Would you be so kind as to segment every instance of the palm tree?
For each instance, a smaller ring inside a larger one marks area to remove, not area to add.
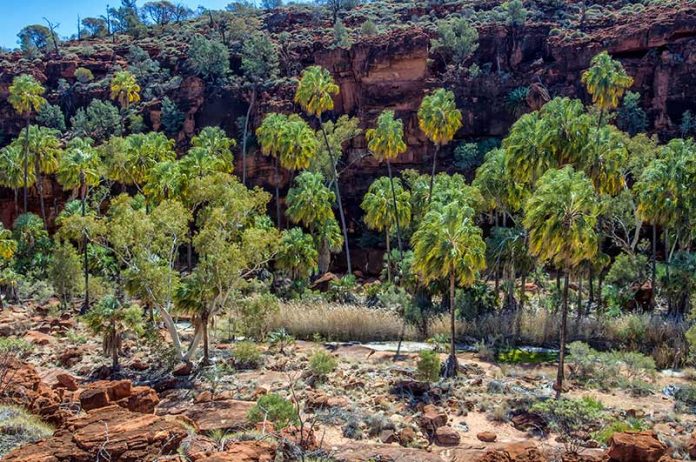
[[[119,362],[118,358],[121,347],[122,337],[125,332],[132,331],[140,335],[144,332],[142,321],[142,311],[136,304],[125,308],[116,296],[112,295],[107,295],[88,313],[83,318],[86,324],[95,334],[103,336],[102,346],[104,355],[111,356],[112,362],[112,373],[115,373],[119,367]]]
[[[215,171],[220,171],[228,173],[233,173],[233,155],[231,149],[237,145],[236,140],[229,138],[221,128],[209,126],[202,129],[197,135],[192,138],[190,154],[196,150],[200,150],[216,162]],[[225,165],[217,165],[217,163],[222,163]]]
[[[414,252],[414,269],[424,284],[439,280],[449,279],[450,331],[450,354],[443,371],[443,377],[452,377],[457,375],[458,363],[455,352],[455,288],[457,283],[464,287],[471,286],[476,280],[478,275],[485,267],[486,246],[482,238],[482,231],[473,222],[473,209],[456,202],[442,206],[436,203],[426,214],[422,222],[412,237]]]
[[[330,256],[330,252],[339,249],[343,242],[331,207],[337,196],[324,183],[324,177],[319,173],[305,171],[296,177],[295,186],[290,189],[286,198],[288,206],[286,213],[289,219],[294,223],[300,223],[305,226],[316,239],[319,252],[319,272],[327,272]]]
[[[317,151],[317,141],[314,132],[304,120],[295,115],[286,116],[278,113],[271,113],[266,116],[256,132],[257,138],[261,146],[262,154],[274,157],[275,179],[275,194],[277,226],[281,226],[280,218],[279,177],[279,166],[289,170],[298,170],[308,168]]]
[[[122,162],[118,167],[124,171],[117,173],[126,184],[130,184],[134,185],[142,192],[141,186],[145,183],[148,171],[158,163],[164,161],[176,159],[176,154],[174,150],[174,141],[168,138],[164,134],[157,132],[150,132],[146,134],[133,134],[126,137],[123,149],[125,149],[125,157]]]
[[[25,157],[23,152],[23,148],[15,144],[11,144],[0,150],[0,185],[14,190],[14,205],[15,213],[18,213],[18,190],[25,185],[31,186],[35,183],[35,178],[33,168],[29,167],[26,178],[23,166]]]
[[[28,128],[30,135],[25,138],[29,140],[27,156],[33,160],[36,183],[40,198],[40,207],[42,219],[47,223],[44,198],[42,174],[52,174],[56,171],[61,153],[61,144],[58,138],[59,132],[50,128],[32,126]]]
[[[148,171],[145,185],[143,189],[146,198],[156,204],[168,199],[180,196],[184,188],[185,182],[185,177],[182,171],[182,163],[179,161],[165,160],[156,164]]]
[[[288,272],[292,282],[301,278],[305,279],[316,271],[318,263],[318,252],[314,245],[314,241],[311,235],[305,233],[298,227],[283,231],[280,245],[280,249],[276,258],[276,266],[283,271]]]
[[[564,366],[568,301],[569,273],[584,261],[593,259],[598,251],[598,237],[595,229],[599,212],[598,203],[592,183],[583,172],[576,172],[570,165],[559,170],[553,169],[548,171],[537,181],[537,189],[525,205],[525,217],[523,223],[528,232],[530,253],[544,262],[550,262],[564,271],[564,281],[562,305],[562,317],[560,331],[560,349],[558,371],[555,387],[558,399],[562,391],[564,375]]]
[[[625,70],[619,61],[613,60],[607,52],[604,51],[594,56],[591,62],[591,67],[583,73],[581,80],[586,87],[592,98],[593,103],[600,109],[600,113],[597,127],[601,126],[604,112],[614,109],[618,106],[620,100],[623,95],[633,84],[633,78],[626,74]]]
[[[395,158],[407,151],[407,146],[403,139],[404,135],[403,128],[403,120],[394,118],[394,112],[389,110],[385,110],[378,116],[376,127],[369,129],[365,132],[365,136],[368,143],[368,149],[372,152],[374,157],[379,161],[386,160],[389,179],[391,187],[393,206],[397,210],[397,202],[392,173],[390,160]],[[401,224],[397,213],[396,220],[397,241],[402,260],[403,258],[403,250],[401,232]]]
[[[98,185],[101,178],[101,160],[96,150],[89,141],[79,138],[74,138],[68,145],[58,167],[57,176],[58,182],[66,189],[72,189],[79,188],[80,194],[82,218],[86,216],[86,200],[88,187]],[[89,308],[89,299],[88,244],[88,236],[84,231],[82,244],[83,248],[85,299],[80,313],[84,314]]]
[[[343,208],[336,166],[337,160],[333,153],[325,130],[322,121],[322,114],[327,111],[332,110],[334,106],[333,97],[339,93],[339,87],[335,83],[329,71],[319,66],[310,66],[303,71],[302,75],[295,94],[294,101],[300,104],[306,113],[317,118],[329,154],[334,176],[333,180],[336,194],[344,241],[348,274],[352,274],[352,269],[345,214]]]
[[[450,142],[453,138],[456,132],[462,125],[462,115],[456,106],[454,94],[450,91],[441,88],[436,90],[431,94],[423,98],[417,114],[420,129],[435,145],[429,191],[429,196],[432,196],[434,177],[435,177],[437,157],[440,147]]]
[[[122,109],[127,110],[131,103],[137,103],[140,99],[140,91],[141,89],[134,75],[128,71],[118,71],[113,76],[110,87],[110,98],[118,102]]]
[[[403,187],[400,179],[393,180],[383,177],[373,181],[363,199],[361,206],[365,213],[364,221],[370,229],[385,233],[388,281],[392,282],[390,254],[391,255],[390,243],[393,227],[398,223],[408,226],[411,220],[411,193]]]
[[[25,119],[24,166],[23,164],[24,176],[24,184],[23,199],[24,213],[28,212],[28,188],[29,166],[28,152],[29,146],[29,129],[32,113],[39,111],[46,101],[42,96],[45,90],[43,86],[31,75],[24,74],[14,78],[12,83],[9,88],[9,95],[8,100],[17,113]]]
[[[14,255],[17,249],[17,241],[12,238],[12,231],[7,229],[0,223],[0,261],[3,263],[10,261]],[[0,295],[0,311],[4,308],[3,297]],[[0,280],[2,278],[1,274],[5,272],[4,267],[0,273]],[[2,281],[0,281],[0,285],[2,285]]]

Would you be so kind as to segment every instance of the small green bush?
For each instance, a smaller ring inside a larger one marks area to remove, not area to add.
[[[16,447],[50,437],[53,432],[53,428],[41,421],[38,417],[31,414],[19,407],[8,405],[0,405],[0,441],[0,458]]]
[[[641,431],[647,429],[648,425],[641,419],[636,419],[630,418],[625,421],[620,421],[618,420],[613,422],[592,434],[593,439],[604,445],[608,444],[609,440],[614,433],[620,433],[630,431]]]
[[[286,428],[290,425],[299,425],[299,419],[297,411],[290,401],[275,393],[271,393],[261,397],[253,407],[249,411],[247,416],[250,422],[255,423],[270,421],[276,429]]]
[[[419,359],[417,363],[417,375],[418,379],[430,382],[434,382],[438,380],[441,367],[441,361],[438,353],[433,350],[423,350],[419,352]]]
[[[536,403],[531,407],[531,411],[541,414],[548,423],[550,428],[560,433],[565,437],[571,437],[575,432],[600,425],[605,415],[602,403],[590,397],[584,397],[579,399],[572,399],[548,400]]]
[[[92,72],[88,69],[83,67],[78,67],[75,71],[74,75],[75,75],[76,80],[81,83],[86,83],[90,82],[94,80],[94,76]]]
[[[257,347],[253,342],[243,341],[236,344],[233,349],[233,355],[235,368],[241,370],[258,368],[262,361],[262,353],[259,347]]]
[[[318,350],[311,356],[309,363],[309,368],[313,375],[322,378],[335,370],[337,366],[337,360],[329,353],[322,350]]]

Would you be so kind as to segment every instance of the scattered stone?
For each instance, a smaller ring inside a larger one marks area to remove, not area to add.
[[[181,363],[175,367],[172,371],[172,375],[177,376],[187,376],[191,374],[193,369],[193,367],[191,363]]]
[[[642,432],[628,432],[614,433],[609,440],[609,449],[607,454],[611,462],[657,462],[667,452],[667,446],[658,439],[656,433],[652,431],[644,431]]]
[[[493,432],[488,431],[484,431],[477,434],[477,439],[483,442],[492,443],[496,441],[497,437],[497,435]]]
[[[448,418],[446,413],[433,405],[426,405],[423,409],[422,415],[420,418],[420,425],[424,432],[432,435],[437,429],[447,424]]]
[[[452,428],[448,426],[443,426],[438,428],[435,432],[435,440],[436,444],[443,446],[454,446],[459,444],[461,438],[459,434]]]

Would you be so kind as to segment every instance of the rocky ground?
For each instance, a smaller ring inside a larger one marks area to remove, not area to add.
[[[652,430],[636,433],[616,433],[605,448],[589,435],[579,435],[579,443],[572,444],[550,429],[540,416],[527,411],[527,403],[552,396],[553,364],[511,366],[483,361],[471,353],[460,354],[461,371],[457,380],[429,384],[415,379],[416,356],[408,353],[395,362],[392,353],[375,351],[364,346],[297,342],[282,353],[263,345],[262,365],[255,369],[238,371],[222,366],[230,362],[231,344],[218,342],[213,349],[218,367],[205,370],[177,365],[171,373],[165,371],[156,342],[126,340],[122,369],[118,377],[111,377],[107,359],[100,356],[100,339],[92,338],[69,316],[52,317],[53,310],[31,307],[7,309],[0,314],[0,335],[20,335],[36,346],[26,363],[10,362],[9,371],[0,382],[1,403],[23,406],[55,427],[53,437],[15,449],[2,459],[8,461],[191,461],[195,462],[301,460],[299,454],[312,455],[312,460],[350,462],[385,461],[403,462],[482,461],[664,461],[696,455],[696,440],[690,436],[696,425],[694,415],[676,412],[674,399],[662,391],[680,386],[686,379],[663,373],[655,378],[655,393],[638,399],[623,391],[601,392],[570,385],[568,397],[593,396],[617,419],[642,418]],[[246,416],[258,397],[275,392],[295,401],[302,411],[303,427],[278,430],[268,423],[252,425]],[[338,367],[322,381],[308,373],[308,358],[319,349],[327,350],[338,359]]]

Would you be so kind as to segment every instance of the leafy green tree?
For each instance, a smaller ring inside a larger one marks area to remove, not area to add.
[[[433,155],[433,161],[429,191],[429,195],[432,196],[434,178],[435,177],[437,157],[440,147],[450,142],[453,138],[456,132],[462,125],[462,114],[456,107],[454,95],[451,91],[440,88],[423,98],[417,114],[420,129],[435,145],[436,149]]]
[[[276,260],[276,267],[287,273],[292,280],[305,279],[312,275],[317,270],[318,260],[318,252],[315,246],[312,236],[303,232],[299,227],[283,231],[281,236],[280,247]]]
[[[60,160],[57,172],[58,182],[66,189],[78,189],[81,203],[81,215],[84,220],[87,213],[87,201],[88,188],[98,185],[100,181],[102,164],[97,151],[92,146],[89,140],[78,138],[74,138],[68,145],[66,150]],[[89,240],[87,230],[83,228],[82,245],[84,263],[83,267],[85,292],[84,303],[80,313],[84,314],[89,308],[89,275],[88,246]]]
[[[397,223],[409,227],[411,219],[411,199],[410,192],[403,187],[400,179],[393,180],[383,177],[373,181],[364,197],[361,206],[365,212],[364,221],[370,229],[385,233],[388,279],[390,283],[392,279],[391,269],[392,265],[389,260],[391,252],[390,244],[391,234]]]
[[[332,205],[336,197],[334,193],[325,185],[323,176],[319,173],[305,171],[296,177],[294,187],[290,188],[286,199],[288,206],[286,213],[293,223],[300,223],[305,226],[314,237],[319,253],[319,260],[318,264],[320,273],[328,271],[331,252],[338,251],[343,244],[341,234],[332,209]]]
[[[333,45],[338,48],[350,48],[352,43],[348,29],[339,18],[334,24],[333,35],[334,33]]]
[[[24,162],[24,185],[23,197],[24,213],[28,212],[28,198],[29,156],[29,128],[32,114],[39,111],[47,102],[42,96],[45,91],[44,87],[31,75],[24,74],[14,78],[9,88],[9,95],[8,100],[14,109],[25,121]]]
[[[449,287],[450,325],[450,354],[443,370],[443,377],[453,377],[457,375],[458,363],[455,351],[455,289],[457,284],[464,287],[471,286],[476,280],[480,271],[485,268],[485,244],[482,238],[482,232],[473,222],[473,210],[462,203],[453,202],[445,206],[435,205],[429,210],[412,237],[414,253],[413,267],[425,284],[447,278]]]
[[[339,185],[339,178],[336,166],[336,159],[330,145],[325,128],[322,122],[322,114],[327,111],[332,110],[334,106],[333,97],[339,93],[339,87],[334,81],[329,71],[319,66],[310,66],[303,71],[293,100],[300,104],[306,113],[317,118],[328,151],[333,172],[333,181],[335,189],[344,241],[348,274],[352,274],[352,268],[346,221]],[[334,10],[334,20],[338,11]],[[342,2],[335,0],[333,4]]]
[[[105,37],[108,33],[108,24],[104,18],[88,17],[82,19],[81,23],[84,30],[92,37]]]
[[[626,91],[633,83],[633,78],[626,73],[620,62],[613,60],[607,52],[604,51],[593,57],[590,68],[582,74],[582,80],[591,96],[593,102],[600,110],[598,125],[601,125],[604,112],[615,109],[619,105],[619,101]]]
[[[191,40],[188,51],[187,64],[195,74],[209,80],[223,79],[229,71],[229,52],[225,44],[215,40],[208,39],[197,33]]]
[[[17,273],[42,278],[46,276],[46,272],[50,258],[53,243],[46,229],[44,223],[39,216],[30,212],[18,216],[13,224],[12,237],[17,243],[17,246],[14,257],[14,266]]]
[[[98,141],[102,141],[107,139],[113,135],[120,135],[123,129],[120,116],[117,108],[111,102],[94,99],[90,103],[86,108],[79,108],[76,113],[71,119],[72,130],[75,135],[81,137],[88,137]]]
[[[356,7],[360,2],[360,0],[315,0],[318,4],[326,6],[330,11],[332,16],[332,20],[334,24],[337,22],[339,13],[341,12],[350,10]]]
[[[23,166],[24,164],[24,149],[15,144],[11,144],[0,150],[0,185],[14,190],[14,208],[16,213],[19,209],[18,202],[18,190],[23,187],[25,183]],[[35,177],[33,169],[33,165],[28,165],[28,169],[26,181],[26,185],[33,185],[35,181]]]
[[[181,129],[186,116],[169,97],[164,97],[162,101],[161,112],[161,120],[166,134],[170,136],[177,134]]]
[[[431,50],[436,53],[440,54],[444,60],[453,60],[457,66],[461,66],[478,48],[479,35],[477,29],[471,25],[470,21],[464,18],[456,18],[439,22],[437,26],[438,38],[431,40]]]
[[[528,232],[530,253],[544,262],[550,262],[564,271],[564,283],[562,301],[562,313],[560,337],[560,348],[558,372],[555,387],[558,398],[561,394],[563,385],[567,318],[569,273],[586,260],[592,259],[598,253],[598,239],[596,227],[599,208],[592,182],[581,172],[576,172],[570,165],[559,170],[553,169],[548,171],[539,179],[536,190],[525,205],[524,225]]]
[[[241,52],[241,68],[245,78],[246,84],[250,87],[251,93],[248,107],[245,119],[242,140],[242,182],[246,185],[246,164],[247,138],[249,130],[249,122],[251,114],[256,102],[257,93],[259,86],[270,83],[277,78],[279,71],[279,61],[278,52],[275,46],[267,34],[259,32],[249,35],[244,42]]]
[[[125,138],[113,138],[99,149],[106,162],[107,177],[124,185],[135,185],[140,192],[146,181],[149,170],[161,161],[170,161],[175,160],[174,141],[167,138],[164,134],[156,132],[150,132],[145,134],[132,134]]]
[[[51,31],[48,27],[38,24],[32,24],[34,25],[29,25],[21,29],[17,35],[20,48],[24,53],[32,53],[35,51],[43,51],[47,49],[51,43],[52,37]]]
[[[83,289],[82,279],[79,279],[83,273],[83,268],[79,253],[69,242],[63,242],[57,244],[54,249],[52,259],[48,270],[48,274],[52,285],[60,301],[62,309],[65,309],[69,307],[73,297]]]
[[[41,125],[45,127],[57,130],[62,133],[66,131],[65,117],[60,107],[60,106],[47,103],[40,108],[37,115],[37,122]]]
[[[527,16],[528,12],[523,3],[522,0],[509,0],[504,3],[503,6],[507,16],[506,21],[509,26],[515,27],[519,27],[524,26]]]
[[[140,101],[140,94],[141,88],[133,74],[128,71],[117,71],[114,75],[111,81],[110,88],[110,98],[113,100],[118,102],[122,109],[128,109],[132,103],[136,103]]]
[[[156,164],[148,170],[145,186],[143,188],[143,193],[148,200],[156,204],[168,199],[180,197],[185,188],[186,178],[185,174],[182,170],[182,162],[178,161],[164,160]]]
[[[112,360],[112,372],[115,373],[119,368],[119,354],[121,347],[123,335],[129,332],[133,332],[140,336],[144,333],[141,308],[137,305],[124,306],[118,298],[112,295],[107,295],[88,313],[82,317],[89,329],[95,334],[103,336],[102,345],[103,353]]]
[[[628,91],[625,96],[622,104],[617,113],[617,123],[618,127],[627,132],[632,136],[645,131],[647,127],[647,115],[640,105],[640,93]]]

